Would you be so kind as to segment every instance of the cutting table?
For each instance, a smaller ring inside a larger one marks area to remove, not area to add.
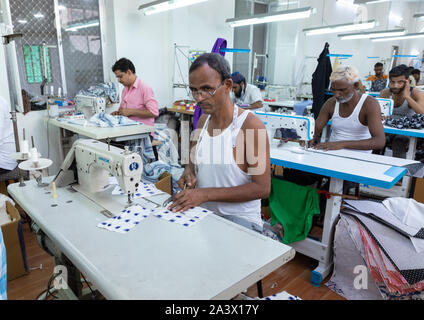
[[[288,142],[278,148],[278,141],[274,140],[271,146],[270,155],[272,164],[330,177],[330,184],[329,193],[342,194],[344,180],[387,189],[392,188],[407,172],[405,166],[419,162],[411,160],[394,158],[348,150],[326,151],[311,149],[305,150],[296,143]],[[297,251],[319,261],[319,266],[311,273],[311,282],[318,287],[323,279],[330,273],[332,266],[332,236],[336,219],[340,213],[341,196],[332,196],[326,203],[323,232],[321,242],[308,237],[304,240],[290,244]]]
[[[188,228],[159,219],[151,215],[128,233],[124,235],[98,228],[98,224],[107,218],[101,213],[102,208],[83,195],[68,188],[57,188],[58,199],[54,199],[48,189],[40,188],[31,179],[23,188],[16,183],[8,186],[9,193],[57,247],[106,299],[190,300],[205,299],[230,299],[246,289],[293,258],[295,251],[290,247],[213,214],[209,215],[195,225]]]

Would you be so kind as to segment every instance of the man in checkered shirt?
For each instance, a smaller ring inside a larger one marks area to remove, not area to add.
[[[3,240],[3,237],[2,232],[0,227],[0,300],[7,300],[7,275],[6,252]]]

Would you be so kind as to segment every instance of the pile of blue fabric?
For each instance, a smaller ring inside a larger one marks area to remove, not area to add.
[[[80,90],[77,95],[83,95],[101,97],[108,97],[112,103],[117,103],[119,102],[119,98],[118,91],[116,86],[114,82],[110,82],[106,83],[102,83],[94,85],[90,87],[86,90]]]
[[[119,115],[113,116],[109,114],[103,113],[97,113],[90,118],[89,122],[99,127],[116,127],[121,126],[138,125],[141,123],[140,122],[132,120],[127,117]]]

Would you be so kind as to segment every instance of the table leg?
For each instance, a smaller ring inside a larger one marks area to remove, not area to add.
[[[314,259],[319,261],[319,265],[316,269],[312,271],[311,277],[311,281],[314,286],[320,286],[322,281],[330,272],[333,265],[332,252],[334,228],[337,217],[339,216],[341,203],[341,197],[332,196],[326,203],[326,207],[324,219],[324,226],[321,241],[315,240],[310,238],[294,243],[290,244],[295,250]],[[340,194],[342,194],[343,186],[343,180],[331,178],[329,192]]]

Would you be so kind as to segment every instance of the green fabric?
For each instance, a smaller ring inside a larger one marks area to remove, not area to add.
[[[275,226],[275,223],[280,222],[284,229],[283,243],[287,244],[305,239],[311,229],[313,215],[320,215],[319,196],[315,188],[302,186],[286,181],[275,178],[272,178],[271,191],[269,198],[269,203],[271,215],[271,224]]]

